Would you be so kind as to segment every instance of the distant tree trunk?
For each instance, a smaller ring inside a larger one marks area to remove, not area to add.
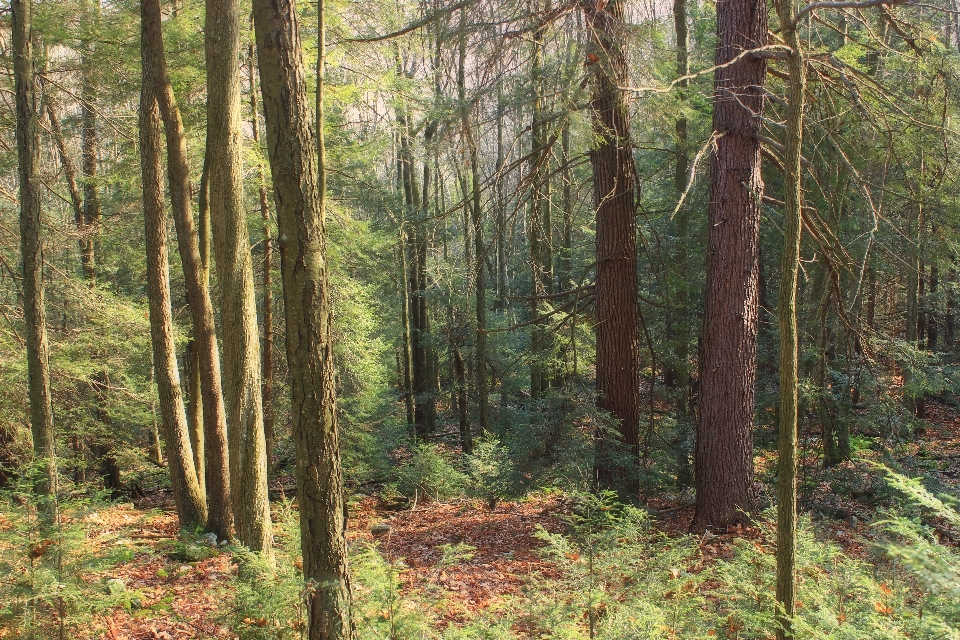
[[[690,297],[688,253],[689,235],[689,207],[681,206],[676,216],[677,251],[675,261],[671,268],[679,277],[674,278],[676,289],[675,318],[671,325],[675,338],[675,363],[671,368],[680,391],[678,405],[679,412],[685,416],[688,410],[688,389],[690,381],[689,366],[690,322]],[[674,18],[677,47],[677,75],[682,77],[690,74],[687,0],[674,0]],[[675,122],[676,145],[675,188],[678,199],[685,192],[689,169],[688,144],[688,121],[684,115]],[[685,103],[689,82],[685,79],[679,83],[679,98]]]
[[[482,435],[490,431],[489,412],[489,384],[487,368],[486,281],[484,273],[485,249],[483,231],[483,215],[481,199],[481,181],[479,167],[479,151],[473,135],[469,106],[466,101],[465,84],[466,36],[461,33],[459,45],[459,58],[457,79],[462,135],[468,151],[470,166],[471,184],[469,209],[473,234],[475,261],[470,272],[473,276],[473,285],[475,297],[475,373],[478,414],[478,435]],[[461,8],[461,22],[465,21],[465,11]],[[464,195],[466,201],[466,189]]]
[[[746,57],[734,64],[718,69],[715,76],[713,127],[717,148],[712,161],[712,181],[708,220],[708,240],[705,305],[699,379],[700,385],[697,436],[695,448],[696,506],[693,529],[712,527],[722,530],[732,524],[745,521],[754,508],[752,443],[758,310],[760,200],[763,191],[759,139],[766,64],[763,58]],[[725,65],[743,51],[767,44],[767,3],[749,0],[730,0],[716,4],[719,39],[715,63]]]
[[[151,64],[143,66],[143,77],[140,107],[140,138],[144,217],[151,333],[162,428],[165,441],[170,478],[181,529],[204,524],[207,519],[206,507],[200,489],[192,455],[176,357],[170,293],[166,226],[163,195],[161,153],[161,117],[156,95],[158,79]],[[144,45],[142,60],[150,61],[152,51]],[[144,33],[143,44],[149,44],[149,36]]]
[[[38,172],[39,152],[37,133],[37,112],[32,37],[32,0],[11,0],[16,122],[20,211],[19,215],[23,297],[26,341],[29,403],[34,456],[43,463],[44,479],[36,484],[37,493],[55,495],[58,489],[49,365],[49,359],[44,302],[43,267],[44,261],[41,231],[40,177]]]
[[[273,355],[274,345],[272,279],[273,247],[272,225],[263,163],[258,160],[257,164],[259,204],[261,212],[263,241],[262,292],[262,325],[263,329],[262,344],[262,399],[264,410],[264,427],[268,467],[268,471],[273,468],[272,458],[275,441],[275,428],[273,408],[273,386],[274,368]],[[251,43],[248,50],[248,62],[250,77],[250,88],[251,122],[254,144],[259,148],[261,144],[255,72],[254,44]]]
[[[81,255],[81,269],[85,266],[83,262],[83,254],[85,247],[85,240],[83,236],[84,224],[84,212],[83,199],[76,178],[76,172],[72,161],[67,151],[63,136],[62,127],[57,113],[58,107],[52,93],[48,90],[43,94],[44,110],[50,123],[50,129],[60,160],[69,194],[74,216],[74,222],[80,235],[78,242]]]
[[[937,305],[935,300],[939,284],[939,280],[938,267],[934,264],[930,265],[929,288],[927,309],[927,350],[933,352],[937,350],[938,334],[938,322],[935,310]]]
[[[97,269],[96,260],[96,245],[95,238],[99,231],[101,220],[101,207],[96,183],[98,162],[97,114],[93,105],[97,91],[93,78],[93,64],[91,57],[93,45],[91,41],[81,47],[81,147],[84,205],[83,203],[84,223],[81,235],[82,251],[82,261],[84,276],[91,285],[95,282]],[[99,16],[99,4],[95,3],[91,6],[84,0],[83,7],[86,19],[94,23]]]
[[[954,317],[956,306],[956,296],[955,292],[958,279],[957,270],[956,266],[951,266],[948,275],[948,283],[946,316],[944,320],[945,340],[947,346],[953,346],[955,338],[954,329]],[[950,264],[956,265],[955,261]]]
[[[591,41],[589,48],[597,62],[593,66],[592,121],[596,147],[590,154],[596,212],[596,380],[599,408],[609,412],[616,423],[628,457],[624,460],[614,454],[615,445],[606,433],[597,434],[596,472],[600,485],[619,489],[628,500],[638,495],[639,483],[635,465],[639,458],[639,320],[635,214],[635,173],[626,97],[619,87],[628,84],[626,58],[623,48],[624,0],[612,0],[607,4],[587,2],[585,8]]]
[[[547,365],[552,349],[547,320],[540,319],[546,312],[546,305],[543,297],[553,293],[553,285],[549,163],[550,153],[546,118],[543,80],[544,45],[547,23],[543,18],[536,18],[537,22],[533,31],[530,80],[534,90],[531,127],[530,186],[530,214],[528,220],[529,230],[528,234],[532,285],[530,307],[531,315],[534,320],[531,336],[530,379],[530,395],[533,400],[542,399],[549,385],[550,377]],[[547,0],[542,5],[538,2],[537,10],[549,12],[552,2]]]
[[[507,305],[507,298],[509,294],[506,249],[507,226],[506,219],[506,203],[504,195],[503,178],[503,172],[505,160],[503,134],[505,112],[501,86],[498,82],[497,113],[497,161],[496,168],[497,172],[496,191],[497,196],[496,229],[497,298],[497,308],[505,309]]]
[[[220,289],[223,341],[224,392],[229,439],[229,462],[234,518],[238,538],[252,550],[270,552],[272,541],[267,484],[267,466],[262,403],[260,345],[249,238],[243,204],[242,129],[240,114],[240,0],[207,0],[205,30],[207,77],[207,135],[209,171],[209,204]]]
[[[293,428],[296,453],[304,576],[311,589],[306,590],[308,635],[311,640],[345,640],[355,637],[345,535],[346,523],[335,393],[331,314],[325,240],[325,149],[321,138],[316,139],[307,97],[296,8],[291,0],[254,0],[254,13],[269,153],[280,237],[290,241],[280,243]],[[320,1],[317,8],[321,17],[318,74],[318,129],[322,129],[323,99],[324,4]]]
[[[401,363],[403,370],[404,400],[406,412],[408,434],[412,442],[417,441],[417,428],[412,369],[410,311],[410,284],[407,260],[407,231],[401,228],[398,247],[399,260],[401,269],[399,286],[400,290],[402,341],[402,352]]]
[[[143,39],[142,46],[148,56],[144,58],[145,74],[149,74],[155,84],[155,94],[165,129],[169,188],[187,299],[191,313],[194,340],[192,349],[196,354],[190,368],[198,372],[194,379],[200,386],[191,386],[191,397],[198,399],[197,408],[201,409],[203,430],[195,439],[203,442],[202,451],[195,451],[195,458],[203,462],[196,465],[200,487],[205,488],[209,504],[209,528],[222,539],[231,536],[232,514],[230,472],[225,409],[221,384],[219,349],[215,330],[214,313],[197,233],[192,214],[192,192],[184,129],[167,70],[161,30],[161,12],[159,0],[142,0]]]

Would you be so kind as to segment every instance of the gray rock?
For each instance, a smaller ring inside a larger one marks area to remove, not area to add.
[[[106,584],[109,594],[115,596],[123,593],[127,590],[123,581],[117,578],[113,578],[108,580]]]
[[[392,529],[391,525],[384,523],[379,523],[371,526],[370,532],[375,536],[380,536],[389,533]]]
[[[212,546],[217,546],[218,542],[217,536],[214,532],[209,532],[201,536]]]

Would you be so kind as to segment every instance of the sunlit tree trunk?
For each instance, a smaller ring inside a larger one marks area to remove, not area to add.
[[[696,505],[693,529],[703,529],[709,526],[722,530],[729,525],[746,520],[755,503],[753,487],[753,422],[758,311],[760,199],[764,190],[760,170],[760,135],[766,65],[763,58],[746,57],[715,72],[713,130],[717,140],[712,162],[712,183],[709,209],[705,307],[699,369],[700,387],[695,451]],[[767,3],[750,0],[728,0],[717,3],[718,43],[716,64],[725,65],[744,51],[767,44]]]
[[[262,403],[260,348],[251,253],[243,201],[242,128],[240,113],[240,0],[207,0],[205,26],[207,81],[207,150],[209,166],[209,202],[220,295],[223,335],[223,381],[229,440],[229,464],[234,518],[237,537],[253,551],[269,551],[272,541],[267,485],[267,466]]]
[[[11,0],[16,123],[20,209],[20,241],[30,417],[34,456],[42,463],[44,479],[36,484],[37,493],[55,495],[57,491],[57,471],[50,382],[49,358],[44,301],[43,271],[44,259],[41,232],[40,176],[38,171],[39,149],[37,134],[37,110],[32,38],[32,0]]]
[[[293,429],[296,452],[298,496],[304,576],[306,580],[308,636],[311,640],[340,640],[354,637],[345,532],[346,524],[336,405],[330,302],[324,221],[325,195],[325,149],[321,138],[316,138],[308,102],[296,8],[289,0],[254,0],[254,14],[270,163],[274,186],[279,235],[288,240],[280,244]],[[317,74],[321,85],[318,94],[319,130],[323,125],[323,53]],[[321,20],[320,52],[324,50],[323,25]],[[319,15],[324,16],[323,1],[318,4]]]
[[[81,50],[81,147],[83,186],[83,227],[81,235],[83,272],[89,283],[95,282],[97,269],[96,244],[95,239],[100,230],[101,218],[101,209],[97,183],[98,153],[97,116],[94,105],[97,89],[94,83],[92,54],[95,41],[93,37],[88,36],[89,41],[83,44]],[[99,4],[95,1],[92,6],[85,0],[83,4],[83,11],[87,24],[94,25],[93,32],[99,17]]]
[[[151,334],[162,429],[166,446],[169,473],[180,526],[186,528],[204,524],[207,519],[206,507],[200,489],[192,455],[177,363],[171,304],[166,226],[163,193],[161,118],[156,95],[158,82],[154,69],[148,64],[143,67],[139,123],[145,235]],[[151,60],[151,50],[144,45],[142,60]],[[150,16],[143,15],[145,25],[149,24]],[[147,35],[143,40],[145,44],[150,41]]]

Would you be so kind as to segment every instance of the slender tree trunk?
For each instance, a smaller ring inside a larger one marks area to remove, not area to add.
[[[497,173],[496,192],[497,196],[496,231],[497,294],[498,298],[497,309],[505,309],[508,303],[507,298],[509,294],[506,248],[507,225],[506,220],[506,200],[504,196],[503,173],[505,160],[503,134],[505,111],[501,85],[498,83],[497,106],[497,159],[496,169]]]
[[[530,183],[529,245],[531,277],[532,282],[530,309],[532,318],[536,320],[546,313],[546,305],[542,297],[553,294],[552,251],[551,241],[549,160],[550,154],[546,120],[543,78],[544,44],[547,24],[542,18],[538,18],[532,36],[532,50],[530,79],[534,90],[531,130]],[[547,320],[541,319],[533,323],[531,335],[530,390],[531,400],[542,399],[550,383],[547,362],[551,356],[552,348]],[[550,11],[551,1],[547,0],[541,10]]]
[[[144,59],[145,73],[150,75],[155,85],[155,95],[164,125],[167,150],[168,179],[172,208],[188,303],[190,307],[196,356],[193,363],[199,388],[191,386],[191,397],[198,399],[197,406],[202,416],[202,435],[195,439],[203,442],[201,451],[195,451],[195,457],[204,463],[196,465],[201,487],[205,488],[209,504],[209,528],[221,538],[230,538],[233,519],[226,414],[221,383],[219,348],[216,335],[213,306],[207,282],[208,278],[192,213],[192,192],[184,129],[167,70],[162,38],[160,0],[143,0],[141,8],[143,19],[143,48],[147,55]]]
[[[264,410],[264,427],[268,467],[268,471],[273,467],[272,457],[275,440],[275,429],[273,409],[273,372],[274,368],[273,355],[274,346],[272,276],[273,250],[272,225],[263,163],[258,160],[257,165],[259,202],[263,227],[262,306],[262,399]],[[250,84],[251,124],[254,142],[259,152],[261,146],[255,73],[254,43],[250,43],[248,53]]]
[[[626,97],[619,87],[627,84],[626,56],[623,50],[624,0],[612,0],[606,5],[589,2],[585,5],[590,40],[589,50],[597,61],[593,66],[592,121],[596,147],[591,153],[596,214],[596,381],[599,407],[612,415],[626,449],[626,459],[615,454],[615,447],[608,433],[600,432],[597,437],[596,473],[600,485],[619,489],[627,499],[637,496],[640,487],[635,465],[639,459],[639,320],[635,214],[635,173]]]
[[[165,441],[170,478],[181,529],[206,523],[207,518],[206,508],[200,489],[192,455],[176,357],[170,293],[166,226],[163,196],[161,152],[161,120],[157,97],[158,79],[150,64],[143,66],[143,78],[140,108],[140,138],[144,217],[151,333],[162,428]],[[142,45],[143,61],[151,60],[151,49]],[[150,16],[142,14],[144,26],[149,23]],[[149,36],[144,32],[143,44],[149,43]]]
[[[689,366],[690,316],[689,259],[688,253],[689,237],[689,208],[682,205],[676,216],[677,249],[675,263],[670,267],[680,276],[673,279],[676,287],[675,320],[671,324],[675,337],[675,350],[674,377],[680,390],[678,406],[681,415],[686,415],[688,408],[688,389],[690,381]],[[687,0],[674,0],[674,18],[677,47],[677,75],[682,77],[690,74]],[[688,179],[689,166],[688,147],[688,122],[685,115],[677,119],[675,124],[676,144],[675,189],[678,199],[684,193]],[[685,103],[689,81],[683,79],[678,86],[681,104]]]
[[[780,331],[779,382],[779,443],[777,533],[777,591],[779,627],[776,631],[778,640],[793,637],[792,627],[796,598],[797,458],[798,423],[798,340],[796,302],[801,240],[802,174],[801,160],[806,74],[805,63],[796,24],[793,0],[775,0],[783,38],[790,50],[788,57],[787,111],[786,115],[784,165],[784,247],[782,259],[778,314]]]
[[[700,392],[695,457],[696,485],[696,508],[693,529],[720,528],[746,520],[755,505],[753,486],[753,421],[758,309],[760,199],[764,188],[760,168],[760,133],[766,65],[764,59],[745,57],[736,63],[717,70],[715,77],[713,127],[717,148],[713,156],[706,275],[706,295],[699,369]],[[767,4],[750,0],[729,0],[717,4],[719,41],[716,57],[717,65],[726,64],[744,51],[767,44]]]
[[[22,282],[26,340],[29,404],[34,457],[42,462],[43,479],[35,485],[38,493],[56,495],[58,489],[49,364],[49,354],[44,303],[43,267],[44,259],[41,232],[40,178],[38,170],[39,152],[37,133],[37,112],[32,37],[32,0],[12,0],[11,5],[16,114],[16,131],[20,208],[20,244],[22,267]]]
[[[401,269],[400,279],[402,339],[402,358],[404,393],[404,400],[406,412],[408,434],[412,443],[417,440],[416,416],[413,383],[411,346],[410,303],[409,277],[407,259],[407,231],[401,228],[398,247],[398,252]]]
[[[74,222],[81,237],[78,241],[81,254],[81,268],[85,267],[82,258],[85,247],[85,241],[83,237],[84,221],[84,212],[83,199],[76,178],[76,172],[72,161],[67,151],[63,136],[62,127],[57,113],[58,107],[52,93],[48,90],[43,94],[44,110],[50,123],[50,129],[59,157],[74,214]]]
[[[81,50],[81,149],[83,184],[83,220],[84,224],[81,235],[82,250],[81,251],[84,276],[91,285],[95,282],[97,269],[96,262],[96,237],[99,233],[101,220],[101,210],[97,184],[98,153],[97,116],[93,105],[97,90],[93,81],[93,64],[90,58],[93,51],[93,42],[91,38],[91,42],[84,43]],[[89,20],[96,24],[99,14],[99,3],[94,3],[91,8],[85,0],[83,10]]]
[[[240,115],[240,19],[239,0],[207,0],[205,28],[207,71],[207,135],[209,171],[209,202],[219,282],[224,347],[223,360],[224,393],[229,439],[229,464],[234,518],[238,538],[252,550],[269,552],[272,542],[267,484],[267,467],[260,372],[261,364],[252,261],[243,200],[242,127]]]
[[[939,285],[939,278],[938,269],[935,264],[931,264],[930,268],[928,300],[927,307],[927,350],[933,352],[937,350],[938,334],[938,321],[935,313],[936,305],[935,299]]]
[[[481,181],[479,167],[479,151],[474,137],[470,115],[470,108],[466,101],[465,71],[466,49],[466,34],[462,34],[459,41],[458,88],[462,134],[469,155],[471,182],[469,209],[473,234],[475,260],[470,271],[473,276],[473,285],[475,297],[475,373],[478,415],[478,435],[482,435],[490,431],[489,410],[489,383],[487,369],[486,286],[484,271],[485,251],[483,231],[483,214],[481,198]],[[465,11],[461,9],[461,23],[465,18]],[[465,189],[464,193],[465,201],[467,196]]]
[[[186,412],[192,452],[199,485],[205,500],[207,495],[206,484],[205,442],[203,428],[203,404],[201,388],[199,350],[195,334],[187,345],[184,359],[186,366],[187,390]]]
[[[291,390],[293,431],[296,448],[298,498],[300,510],[304,576],[311,588],[307,590],[308,637],[312,640],[336,640],[354,638],[345,531],[346,525],[336,405],[330,302],[324,226],[325,191],[325,152],[321,137],[315,147],[315,134],[308,104],[296,9],[291,0],[254,0],[254,11],[269,154],[280,237],[290,239],[280,244],[286,327],[286,344]],[[323,129],[323,63],[319,65],[318,113],[321,119],[316,129]],[[324,48],[323,1],[319,1],[321,62]]]

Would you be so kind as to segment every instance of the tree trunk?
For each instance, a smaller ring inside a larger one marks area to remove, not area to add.
[[[273,409],[273,372],[274,368],[273,355],[274,344],[273,321],[272,273],[273,253],[272,223],[268,201],[263,162],[257,161],[258,192],[261,215],[263,240],[262,293],[262,399],[264,410],[264,429],[268,471],[273,468],[272,458],[275,441],[275,427]],[[259,154],[261,144],[255,74],[254,44],[250,43],[248,51],[248,61],[250,80],[251,125],[254,143]]]
[[[232,523],[231,484],[225,408],[221,380],[219,351],[215,329],[214,312],[208,285],[208,279],[192,214],[192,194],[184,129],[167,70],[162,38],[160,0],[143,0],[141,9],[143,17],[143,50],[149,54],[144,58],[145,74],[149,73],[155,84],[155,93],[166,134],[168,178],[173,215],[184,276],[184,284],[193,324],[194,348],[197,353],[195,361],[199,376],[199,395],[190,394],[199,399],[198,405],[202,409],[203,437],[202,465],[196,468],[209,500],[209,528],[221,538],[230,538]],[[202,453],[194,452],[199,459]]]
[[[801,239],[802,177],[802,141],[806,75],[805,62],[796,25],[793,0],[776,0],[775,4],[780,20],[782,37],[789,48],[784,164],[784,237],[778,310],[780,334],[779,375],[779,442],[777,532],[777,574],[776,595],[779,605],[777,639],[793,638],[792,623],[796,601],[797,460],[798,424],[798,338],[796,304]]]
[[[309,639],[336,640],[354,638],[345,533],[346,525],[335,395],[332,335],[324,222],[325,153],[321,138],[316,146],[304,75],[296,7],[289,0],[254,0],[254,11],[267,137],[279,230],[281,265],[285,307],[286,344],[291,390],[293,431],[296,448],[298,499],[300,511],[304,577],[311,588],[306,591]],[[318,113],[323,114],[323,23],[321,17]],[[322,18],[324,9],[322,0],[317,7]]]
[[[192,456],[176,358],[169,278],[166,225],[163,195],[161,153],[161,120],[157,97],[158,80],[150,63],[143,66],[143,78],[140,108],[140,136],[144,218],[151,333],[155,371],[161,415],[161,426],[166,444],[169,472],[180,525],[184,529],[206,523],[207,515]],[[142,52],[144,61],[150,61],[152,53],[148,46],[149,36],[144,28]],[[142,16],[145,28],[149,23],[150,17],[143,11]]]
[[[678,395],[678,408],[681,415],[686,416],[688,409],[688,390],[690,382],[689,363],[690,321],[690,297],[688,253],[689,235],[689,207],[681,206],[676,215],[677,250],[674,264],[670,267],[679,277],[674,278],[676,289],[676,300],[673,314],[675,319],[670,323],[675,343],[675,361],[671,368],[680,391]],[[682,78],[690,73],[689,52],[689,37],[687,21],[687,0],[674,0],[674,20],[677,44],[677,75]],[[688,120],[682,115],[675,123],[676,144],[675,189],[678,199],[683,197],[688,179],[689,166],[688,149]],[[683,79],[678,86],[681,103],[685,102],[689,82]]]
[[[551,382],[547,364],[552,354],[551,334],[548,329],[548,321],[541,318],[546,312],[546,305],[543,297],[553,293],[549,163],[550,153],[546,119],[543,79],[544,39],[548,23],[540,17],[537,21],[533,31],[530,80],[534,91],[531,129],[530,182],[530,213],[528,221],[529,257],[532,283],[530,309],[534,322],[531,334],[530,380],[530,395],[532,400],[542,399]],[[538,8],[548,13],[552,3],[548,0]]]
[[[209,203],[219,282],[224,351],[223,356],[224,391],[229,440],[229,464],[234,518],[238,538],[252,550],[269,552],[272,541],[267,484],[267,468],[260,373],[261,364],[252,261],[243,201],[242,134],[240,111],[240,17],[239,0],[207,0],[205,30],[207,73],[207,135],[209,171]]]
[[[97,90],[93,82],[93,65],[90,59],[93,46],[92,41],[83,45],[81,51],[81,148],[83,187],[83,226],[81,235],[83,272],[85,277],[91,285],[96,281],[96,247],[95,238],[99,231],[101,220],[101,207],[96,183],[98,162],[97,116],[93,104]],[[99,4],[94,2],[92,8],[85,1],[83,8],[88,20],[95,23],[99,15]]]
[[[939,284],[939,278],[938,269],[935,264],[931,264],[930,269],[928,298],[927,309],[927,343],[926,347],[928,351],[935,352],[937,348],[938,336],[938,323],[935,311],[937,305],[935,300]]]
[[[626,450],[626,456],[618,455],[614,440],[606,432],[598,432],[595,471],[600,485],[619,489],[626,500],[636,497],[639,487],[636,464],[639,459],[639,320],[635,214],[635,173],[626,97],[619,87],[627,84],[626,56],[623,50],[624,0],[611,0],[607,5],[586,3],[585,10],[591,40],[589,50],[596,62],[593,66],[592,125],[597,147],[590,153],[596,213],[596,383],[599,407],[612,415]]]
[[[481,199],[481,183],[479,167],[479,151],[473,135],[469,106],[466,101],[465,72],[466,50],[466,34],[461,34],[459,45],[459,58],[457,79],[462,133],[469,154],[471,182],[469,212],[473,235],[475,260],[472,266],[473,284],[475,299],[475,374],[478,412],[478,435],[482,436],[490,431],[489,412],[489,383],[487,370],[486,283],[484,268],[486,253],[483,236],[483,215]],[[465,21],[465,10],[461,9],[461,22]],[[464,189],[465,202],[468,197]]]
[[[83,260],[86,241],[83,236],[85,224],[83,199],[76,178],[76,172],[72,161],[68,154],[63,136],[62,127],[57,112],[58,106],[50,90],[44,92],[43,99],[45,112],[50,123],[50,129],[60,160],[74,215],[74,220],[79,236],[78,245],[81,255],[81,269],[85,267]]]
[[[712,181],[708,220],[708,245],[706,275],[706,294],[699,373],[700,389],[695,460],[696,482],[696,511],[692,529],[719,528],[747,520],[754,507],[752,442],[758,310],[760,200],[763,188],[760,166],[760,134],[766,64],[763,58],[746,57],[734,64],[718,69],[715,76],[713,127],[717,148],[712,161]],[[719,43],[716,56],[717,65],[726,64],[744,51],[767,44],[767,4],[750,0],[729,0],[717,4]]]
[[[18,157],[20,245],[22,265],[22,284],[26,340],[29,404],[34,457],[42,463],[43,479],[36,484],[37,493],[55,495],[58,490],[49,365],[49,350],[47,338],[44,298],[43,270],[44,260],[41,232],[40,178],[38,169],[39,153],[32,34],[32,0],[12,0],[11,5],[16,114],[16,136]]]

